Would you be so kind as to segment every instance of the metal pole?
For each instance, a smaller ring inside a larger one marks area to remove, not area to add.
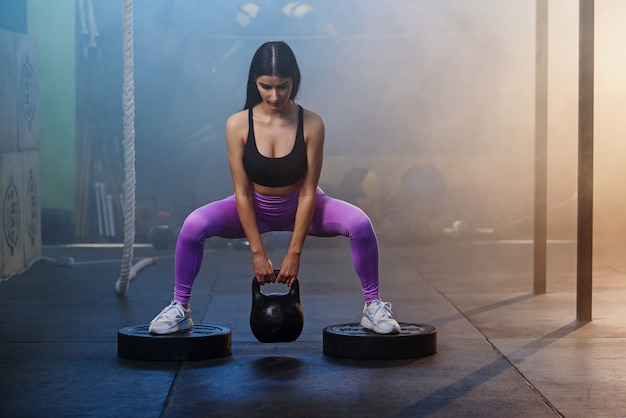
[[[594,137],[593,133],[594,121],[594,0],[579,0],[579,74],[578,157],[578,216],[577,247],[577,321],[592,321],[592,272],[593,250],[593,159]]]
[[[547,249],[547,141],[548,117],[548,0],[536,0],[536,61],[535,84],[535,191],[534,224],[534,294],[546,293]]]

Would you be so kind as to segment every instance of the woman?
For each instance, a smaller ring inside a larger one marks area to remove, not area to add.
[[[380,334],[398,333],[401,326],[392,318],[391,305],[380,300],[378,281],[378,244],[370,220],[362,210],[346,202],[328,197],[318,186],[322,166],[325,129],[321,116],[294,103],[300,83],[300,73],[295,56],[289,46],[283,42],[267,42],[257,50],[251,62],[247,86],[247,99],[243,110],[230,116],[226,123],[226,137],[229,163],[234,187],[234,194],[222,200],[211,203],[193,211],[186,219],[181,229],[176,245],[174,298],[170,305],[163,309],[150,324],[149,331],[155,334],[168,334],[191,329],[193,324],[189,302],[193,282],[200,269],[206,238],[214,236],[233,239],[246,237],[249,243],[256,280],[261,284],[277,282],[291,286],[298,275],[301,254],[306,235],[330,237],[341,235],[350,237],[353,263],[361,282],[365,301],[361,325]],[[263,245],[261,234],[270,231],[293,231],[292,238],[277,275]]]

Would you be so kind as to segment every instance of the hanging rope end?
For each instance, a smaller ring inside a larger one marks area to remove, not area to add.
[[[127,292],[129,286],[129,282],[128,280],[122,281],[122,277],[119,277],[116,282],[115,285],[115,291],[118,295],[123,296],[125,296]]]
[[[147,257],[142,259],[132,266],[131,266],[129,274],[129,281],[130,281],[134,280],[140,271],[146,267],[153,265],[157,263],[157,258],[155,257]]]
[[[127,292],[131,281],[135,279],[140,271],[146,267],[156,264],[158,259],[155,257],[147,257],[142,259],[133,265],[125,278],[122,273],[115,283],[115,290],[118,295],[125,295]]]

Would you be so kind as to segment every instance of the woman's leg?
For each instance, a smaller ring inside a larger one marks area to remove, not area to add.
[[[333,198],[318,191],[315,213],[309,232],[312,236],[333,236],[342,235],[350,238],[352,257],[355,270],[360,279],[366,303],[379,299],[379,285],[378,244],[376,235],[369,217],[359,208],[347,202]]]
[[[200,270],[203,257],[205,239],[215,236],[232,239],[245,237],[237,212],[235,196],[232,195],[222,200],[210,203],[195,210],[185,219],[177,240],[175,259],[175,276],[174,299],[184,305],[188,304],[194,280]]]

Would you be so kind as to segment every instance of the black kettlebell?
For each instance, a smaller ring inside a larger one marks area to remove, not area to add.
[[[298,279],[295,280],[288,293],[278,293],[264,294],[261,290],[260,286],[256,278],[253,278],[252,289],[252,306],[250,318],[250,326],[253,333],[257,340],[264,343],[287,342],[295,341],[301,333],[303,328],[304,318],[302,306],[300,300]],[[278,275],[278,269],[274,273]]]

